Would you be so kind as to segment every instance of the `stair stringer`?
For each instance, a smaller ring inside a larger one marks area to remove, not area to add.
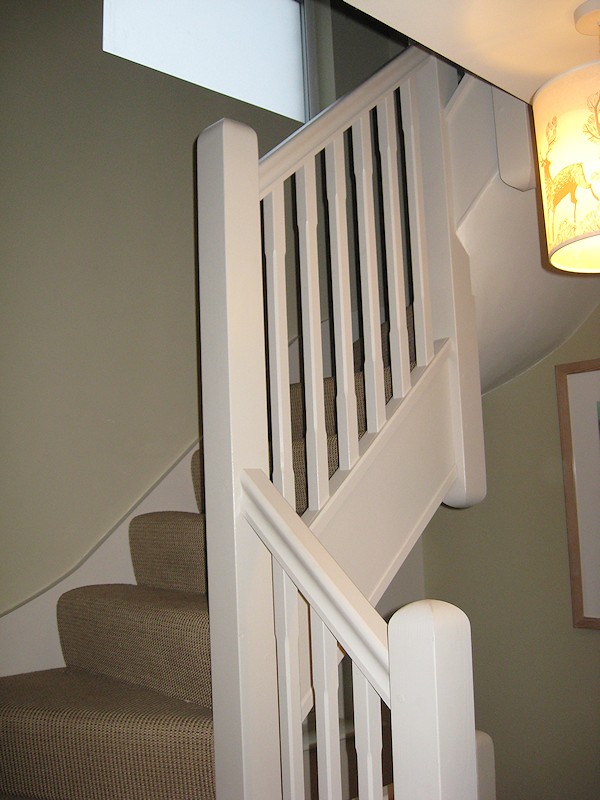
[[[387,423],[379,434],[364,443],[362,456],[351,471],[334,476],[332,482],[340,482],[326,505],[313,519],[310,526],[316,536],[373,605],[380,599],[455,481],[458,473],[454,452],[450,362],[452,342],[445,340],[436,342],[436,355],[427,368],[413,370],[413,390],[402,400],[389,402]]]

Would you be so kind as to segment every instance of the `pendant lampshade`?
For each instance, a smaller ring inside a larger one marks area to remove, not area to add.
[[[546,234],[550,263],[557,268],[573,272],[600,273],[600,61],[595,61],[572,70],[551,80],[540,88],[533,99],[533,106]]]

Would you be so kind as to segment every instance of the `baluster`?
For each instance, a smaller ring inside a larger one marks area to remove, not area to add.
[[[314,158],[309,158],[296,172],[296,191],[299,244],[300,275],[306,418],[306,454],[309,507],[313,511],[320,509],[329,496],[329,484],[327,442],[325,422],[321,321],[317,240],[317,201],[315,163]]]
[[[342,796],[338,696],[338,653],[336,639],[311,608],[311,640],[317,740],[317,755],[319,800],[341,800]]]
[[[381,701],[380,697],[353,662],[353,683],[355,742],[357,757],[359,800],[381,800],[383,791]]]
[[[397,117],[393,92],[380,101],[377,107],[377,115],[381,161],[383,205],[387,268],[390,333],[390,353],[393,393],[393,397],[404,397],[411,387],[406,315],[406,304],[404,274],[405,268],[401,217],[402,213],[399,190]]]
[[[271,193],[264,198],[263,205],[264,246],[266,265],[266,299],[270,388],[273,473],[273,483],[294,508],[295,502],[295,484],[293,468],[289,378],[288,336],[285,257],[286,249],[283,183],[278,183]]]
[[[332,298],[334,325],[336,375],[339,464],[341,469],[349,470],[358,460],[358,431],[352,336],[352,321],[346,205],[346,182],[344,140],[341,132],[325,149],[327,197],[329,213],[331,262]]]
[[[434,357],[434,346],[428,264],[427,242],[421,168],[421,144],[423,133],[420,129],[418,110],[412,79],[403,83],[400,89],[406,148],[407,192],[412,201],[409,205],[409,219],[411,242],[414,301],[414,319],[417,365],[425,367]]]
[[[381,323],[377,256],[375,232],[375,216],[373,190],[373,168],[370,115],[368,111],[362,114],[352,127],[357,198],[357,212],[363,328],[365,356],[364,369],[367,412],[367,430],[372,433],[379,431],[386,420],[384,383],[381,340]]]
[[[304,777],[299,659],[298,593],[296,587],[277,561],[273,560],[273,583],[277,656],[282,774],[283,800],[304,800]]]

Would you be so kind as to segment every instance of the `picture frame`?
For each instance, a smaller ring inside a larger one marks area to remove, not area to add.
[[[560,435],[562,454],[573,620],[573,625],[578,628],[600,629],[600,358],[555,366]]]

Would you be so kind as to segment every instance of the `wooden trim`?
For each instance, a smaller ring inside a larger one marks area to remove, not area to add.
[[[262,471],[250,468],[241,474],[243,515],[275,559],[284,569],[311,607],[315,607],[320,618],[371,684],[389,708],[390,703],[389,686],[389,660],[386,623],[301,519],[282,497]]]
[[[600,629],[600,618],[586,616],[584,612],[582,570],[580,536],[576,489],[576,478],[574,466],[574,455],[569,398],[568,377],[571,374],[600,370],[600,359],[582,361],[555,366],[560,435],[562,455],[568,546],[570,571],[573,623],[574,627]]]

